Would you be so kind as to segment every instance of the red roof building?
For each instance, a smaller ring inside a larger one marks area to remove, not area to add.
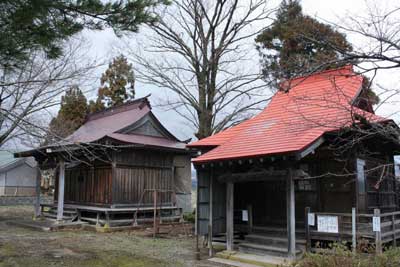
[[[363,83],[363,76],[354,72],[350,65],[339,69],[325,71],[308,76],[296,78],[282,84],[265,109],[254,117],[214,135],[192,143],[187,146],[200,152],[192,161],[196,169],[198,182],[197,201],[197,228],[199,234],[208,236],[209,249],[212,253],[213,236],[226,237],[226,249],[256,254],[288,256],[292,259],[315,244],[327,244],[332,241],[351,242],[351,235],[346,236],[344,229],[348,229],[350,215],[353,209],[358,213],[369,215],[362,218],[372,218],[375,208],[387,214],[399,210],[398,199],[400,194],[396,189],[398,185],[393,173],[393,156],[399,149],[398,144],[373,129],[398,129],[393,122],[374,114],[370,100],[364,97],[367,91]],[[375,237],[372,230],[366,230],[365,236]],[[241,241],[235,238],[242,235]],[[371,243],[376,241],[370,238]]]
[[[311,145],[327,132],[335,131],[350,125],[358,120],[360,115],[370,121],[384,121],[385,119],[365,110],[359,109],[357,99],[361,93],[363,77],[354,73],[351,66],[347,66],[340,69],[326,71],[309,76],[293,79],[287,85],[291,89],[286,91],[278,91],[264,110],[254,117],[240,124],[209,137],[187,145],[193,148],[212,148],[210,151],[194,159],[193,163],[200,163],[223,160],[281,154],[299,153]]]

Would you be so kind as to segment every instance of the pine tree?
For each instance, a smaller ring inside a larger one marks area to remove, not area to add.
[[[85,121],[86,116],[88,112],[88,107],[86,98],[80,89],[76,85],[67,91],[63,97],[62,95],[60,109],[58,112],[57,117],[53,118],[50,124],[51,140],[56,140],[59,138],[64,138],[70,135],[82,125]]]
[[[62,43],[70,37],[86,28],[93,30],[101,30],[107,27],[111,28],[119,35],[123,32],[136,32],[139,25],[145,23],[152,24],[157,21],[157,17],[150,9],[160,4],[169,4],[168,0],[135,0],[125,1],[77,0],[1,0],[0,5],[0,64],[5,67],[10,68],[18,68],[27,58],[31,51],[39,50],[45,52],[48,57],[54,58],[62,55]]]
[[[96,102],[92,101],[89,108],[92,111],[96,111],[100,110],[105,107],[111,107],[119,105],[124,103],[129,100],[134,99],[135,94],[135,90],[134,86],[135,78],[132,65],[128,63],[127,59],[122,55],[121,55],[113,59],[108,68],[102,75],[101,80],[101,86],[98,91],[98,97]]]
[[[319,71],[325,69],[338,67],[342,64],[336,62],[340,59],[340,55],[336,50],[348,51],[352,51],[352,46],[346,39],[345,35],[335,30],[331,26],[322,23],[311,17],[303,14],[300,0],[283,0],[277,13],[277,17],[272,26],[264,31],[256,37],[257,47],[262,57],[263,71],[264,78],[268,81],[276,82],[276,87],[280,81],[294,77],[308,72],[311,70]],[[333,44],[336,49],[331,49]]]
[[[100,111],[105,109],[105,105],[103,104],[99,98],[97,98],[96,101],[92,100],[89,101],[89,104],[88,109],[89,113],[92,113]]]

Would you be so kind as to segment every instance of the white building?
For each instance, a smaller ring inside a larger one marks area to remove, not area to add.
[[[14,158],[13,154],[7,151],[0,151],[0,196],[35,196],[36,174],[36,161],[32,158]]]

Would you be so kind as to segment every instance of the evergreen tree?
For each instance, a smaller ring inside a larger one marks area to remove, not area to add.
[[[154,23],[157,19],[156,15],[151,12],[151,8],[160,4],[167,4],[169,0],[129,0],[113,1],[91,0],[1,0],[0,4],[0,64],[6,68],[13,68],[18,67],[18,63],[23,63],[27,58],[30,51],[35,50],[42,50],[50,57],[54,58],[62,55],[61,42],[85,28],[93,30],[101,30],[107,27],[111,27],[118,35],[125,31],[137,32],[139,24],[146,23]]]
[[[100,111],[105,109],[105,105],[101,102],[100,98],[97,98],[96,101],[92,100],[89,101],[89,104],[88,109],[89,113],[92,113]]]
[[[135,78],[132,66],[123,55],[121,55],[113,59],[108,68],[102,75],[101,78],[101,86],[98,91],[98,97],[96,102],[92,101],[91,102],[89,107],[90,111],[97,111],[102,109],[106,107],[110,107],[119,105],[129,100],[134,99],[135,94],[135,90],[134,86]]]
[[[256,37],[257,47],[262,57],[263,70],[264,78],[268,81],[273,81],[277,83],[276,86],[280,81],[294,77],[308,72],[311,70],[319,71],[320,70],[339,67],[338,61],[341,57],[337,50],[348,51],[352,51],[352,46],[346,39],[345,35],[335,30],[329,25],[321,23],[313,18],[303,14],[300,0],[283,0],[277,13],[277,17],[272,26],[264,31]],[[336,49],[331,49],[333,44]]]
[[[63,138],[67,137],[80,127],[85,121],[86,116],[88,112],[88,107],[86,98],[82,92],[78,87],[72,87],[62,96],[61,101],[60,109],[58,112],[57,117],[53,118],[50,124],[50,130],[52,137],[49,138],[52,140],[57,140],[58,137]]]

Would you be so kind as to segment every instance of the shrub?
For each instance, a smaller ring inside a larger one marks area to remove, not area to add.
[[[191,212],[193,213],[184,213],[183,215],[184,221],[192,223],[195,223],[195,212]]]
[[[325,249],[318,253],[308,253],[304,255],[303,259],[297,261],[292,264],[293,267],[362,267],[366,266],[371,267],[394,267],[400,266],[400,248],[390,248],[380,255],[362,253],[358,253],[354,254],[344,246],[335,244],[331,249]]]

